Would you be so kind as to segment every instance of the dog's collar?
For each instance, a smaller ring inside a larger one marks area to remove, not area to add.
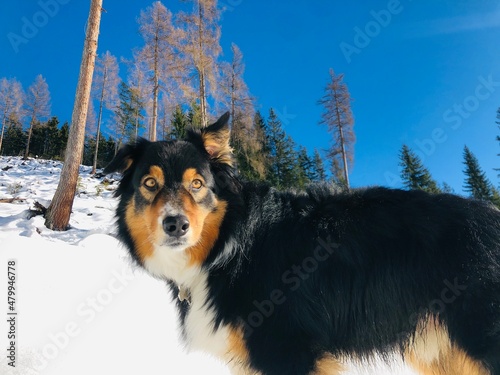
[[[181,286],[178,286],[178,297],[179,301],[183,302],[186,301],[190,306],[191,302],[191,295],[189,289],[185,288]]]

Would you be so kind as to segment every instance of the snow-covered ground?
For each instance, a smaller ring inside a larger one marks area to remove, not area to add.
[[[12,203],[0,203],[0,375],[78,375],[82,374],[159,375],[195,374],[220,375],[229,374],[224,366],[216,360],[201,353],[187,353],[180,343],[176,315],[165,284],[149,276],[132,264],[125,250],[114,237],[114,210],[117,201],[112,197],[113,184],[106,187],[97,179],[90,177],[88,167],[81,167],[80,174],[79,192],[75,200],[69,230],[65,232],[54,232],[47,229],[41,216],[26,219],[27,210],[33,207],[35,200],[47,207],[56,189],[62,164],[54,161],[32,159],[24,162],[20,158],[0,157],[0,200],[16,198]],[[350,366],[346,374],[390,374],[409,375],[414,373],[396,363],[392,372],[382,364]],[[9,277],[15,278],[15,304],[8,301]],[[15,334],[15,366],[9,366],[11,334]],[[9,315],[11,306],[18,315]],[[8,275],[9,261],[12,266]]]

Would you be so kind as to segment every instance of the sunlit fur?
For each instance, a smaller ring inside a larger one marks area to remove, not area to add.
[[[266,185],[243,182],[237,176],[229,142],[228,115],[199,131],[190,131],[184,140],[153,142],[140,140],[121,149],[105,171],[123,173],[116,195],[120,198],[117,212],[118,234],[138,264],[168,283],[176,301],[184,341],[189,348],[208,352],[226,362],[232,373],[240,375],[341,375],[347,361],[370,360],[375,353],[387,358],[395,352],[422,375],[500,375],[500,212],[488,204],[451,195],[378,188],[356,189],[348,193],[337,191],[328,184],[312,185],[304,191],[278,191]],[[174,232],[168,218],[185,217],[182,234]]]

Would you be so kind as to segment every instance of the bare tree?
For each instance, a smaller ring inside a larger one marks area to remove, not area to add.
[[[92,84],[92,93],[99,103],[97,122],[96,140],[93,164],[91,174],[95,174],[97,166],[98,154],[98,150],[102,118],[103,107],[112,110],[117,106],[118,96],[118,85],[120,81],[118,74],[119,69],[117,59],[108,50],[101,56],[96,58],[96,66],[94,74],[94,78]]]
[[[0,145],[0,154],[1,152],[4,135],[5,127],[7,120],[13,116],[17,117],[21,117],[21,110],[22,108],[24,95],[21,83],[14,78],[11,79],[3,78],[0,81],[0,110],[1,122]]]
[[[344,74],[336,75],[333,69],[330,69],[330,80],[326,86],[324,96],[317,102],[324,107],[320,123],[326,125],[329,133],[332,135],[333,141],[328,154],[334,174],[339,167],[339,157],[342,164],[343,177],[338,181],[349,190],[349,171],[348,164],[352,163],[354,159],[354,150],[355,136],[353,128],[354,122],[351,107],[351,97],[347,86],[343,81]]]
[[[149,132],[149,138],[155,141],[157,136],[158,106],[160,91],[166,91],[171,85],[171,81],[177,73],[177,69],[182,65],[179,60],[179,48],[182,37],[182,31],[174,26],[172,18],[172,14],[160,1],[156,1],[144,11],[142,11],[138,20],[140,33],[144,40],[145,45],[136,55],[136,59],[142,64],[146,66],[148,79],[152,89],[152,107],[151,122]]]
[[[66,230],[68,226],[78,180],[79,168],[82,158],[84,143],[86,117],[87,115],[96,55],[102,7],[103,0],[91,0],[90,10],[87,24],[87,28],[83,51],[82,59],[72,116],[72,120],[65,154],[65,158],[58,186],[52,201],[46,212],[45,219],[45,224],[49,229],[56,230]]]
[[[33,128],[37,122],[44,118],[47,118],[50,114],[51,105],[50,104],[50,95],[47,82],[42,75],[38,75],[32,85],[28,89],[25,104],[25,110],[29,120],[28,137],[24,156],[24,160],[28,158],[29,154],[30,145]]]
[[[220,19],[220,12],[217,8],[217,0],[191,0],[193,3],[193,12],[190,14],[181,13],[181,19],[186,25],[187,34],[183,44],[183,54],[189,59],[198,93],[196,98],[200,106],[202,126],[206,126],[208,122],[208,112],[207,97],[210,95],[216,96],[217,66],[217,61],[221,52],[220,39],[221,31],[218,23]]]
[[[251,96],[243,77],[245,66],[243,60],[243,54],[236,44],[233,43],[231,47],[232,53],[232,59],[230,63],[226,62],[221,64],[221,71],[222,79],[220,80],[219,89],[222,95],[221,102],[230,112],[232,125],[232,135],[235,139],[245,137],[244,133],[249,131],[253,124],[254,110],[254,100]]]

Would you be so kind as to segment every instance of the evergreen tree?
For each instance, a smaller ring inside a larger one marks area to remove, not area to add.
[[[312,181],[314,177],[313,167],[313,163],[308,154],[307,149],[303,146],[299,146],[297,157],[296,168],[296,186],[302,188]]]
[[[171,130],[169,136],[174,139],[182,139],[186,136],[186,132],[189,125],[189,120],[185,113],[182,110],[181,106],[177,105],[172,115],[171,120]]]
[[[27,137],[25,133],[22,128],[22,124],[15,114],[11,114],[10,118],[7,118],[6,125],[6,130],[4,134],[4,145],[2,148],[2,155],[6,155],[17,156],[22,154],[26,146]]]
[[[407,145],[403,145],[400,155],[401,177],[406,188],[410,190],[422,190],[431,193],[439,193],[440,191],[436,182],[432,178],[430,173],[423,165],[420,159]]]
[[[497,119],[496,123],[500,130],[500,108],[498,108],[497,113],[496,119],[497,117]],[[500,145],[500,136],[498,135],[497,134],[496,139],[499,143]],[[500,168],[496,168],[495,171],[500,172]],[[497,154],[497,156],[500,156],[500,154]],[[498,177],[500,177],[500,174],[498,174]]]
[[[279,119],[273,109],[271,108],[267,124],[267,137],[270,153],[270,162],[267,180],[274,186],[280,189],[290,188],[297,185],[296,162],[296,158],[295,145],[290,136],[286,134]]]
[[[250,132],[245,133],[245,137],[238,137],[238,139],[233,139],[232,143],[239,172],[241,176],[247,180],[256,181],[261,181],[266,179],[266,172],[270,163],[270,158],[269,149],[267,145],[265,131],[266,133],[266,124],[259,112],[255,112],[253,120],[253,124]]]
[[[317,149],[315,149],[314,152],[311,169],[311,181],[325,181],[326,179],[326,175],[323,161]]]
[[[122,81],[119,86],[119,105],[115,111],[118,140],[117,147],[120,148],[123,143],[128,140],[134,139],[138,131],[137,126],[142,127],[141,123],[137,124],[136,120],[138,113],[141,113],[142,108],[142,104],[136,94],[135,90],[131,89],[126,83]]]
[[[466,145],[464,149],[465,178],[464,191],[470,194],[474,199],[485,200],[493,202],[497,199],[498,193],[491,183],[488,179],[485,173],[481,168],[478,160]]]

